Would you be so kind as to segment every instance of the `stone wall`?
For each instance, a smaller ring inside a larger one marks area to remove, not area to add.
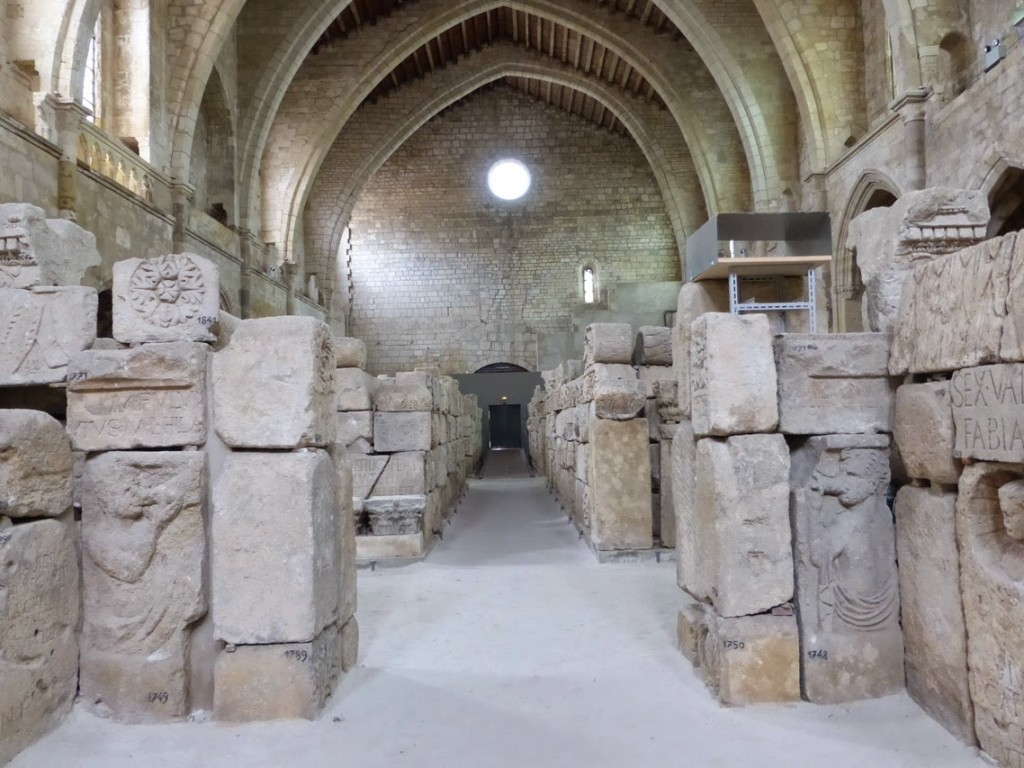
[[[355,208],[351,224],[353,292],[350,333],[367,341],[370,371],[389,374],[410,366],[433,365],[448,373],[465,373],[494,362],[511,362],[537,370],[537,334],[571,332],[571,311],[582,304],[582,266],[591,265],[598,273],[599,286],[622,282],[677,280],[679,253],[650,164],[632,141],[536,103],[517,91],[497,87],[471,97],[424,126],[375,175]],[[506,156],[522,160],[533,174],[532,188],[521,201],[503,202],[486,190],[486,173],[491,164]]]

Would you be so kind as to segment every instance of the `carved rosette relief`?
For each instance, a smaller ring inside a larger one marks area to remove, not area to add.
[[[129,292],[129,301],[133,309],[148,322],[164,328],[180,325],[200,314],[207,290],[202,271],[196,262],[187,255],[166,255],[158,258],[144,261],[137,267],[131,278]]]

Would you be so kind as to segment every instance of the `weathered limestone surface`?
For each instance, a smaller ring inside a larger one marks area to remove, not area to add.
[[[1015,766],[1024,762],[1024,674],[1021,660],[1024,655],[1024,538],[1012,521],[1022,513],[1018,506],[1002,504],[1000,491],[1005,485],[1020,483],[1024,473],[1020,465],[979,463],[965,468],[960,481],[956,513],[957,536],[960,553],[962,590],[968,641],[967,645],[970,688],[974,707],[976,733],[980,747],[1002,765]]]
[[[595,323],[588,326],[585,331],[584,342],[584,366],[588,367],[594,363],[631,364],[634,342],[633,327],[627,323]],[[566,376],[567,381],[575,378],[579,375],[577,371],[575,376]]]
[[[0,515],[10,518],[37,517],[58,517],[71,506],[73,457],[67,436],[61,424],[50,415],[39,411],[11,409],[0,411]]]
[[[889,335],[876,333],[851,334],[783,334],[775,338],[775,358],[778,372],[779,428],[783,433],[805,435],[819,434],[891,432],[895,387],[888,379]]]
[[[29,288],[36,285],[53,285],[72,286],[79,285],[88,269],[102,262],[96,247],[95,236],[71,221],[60,219],[47,219],[43,208],[23,203],[0,204],[0,288]]]
[[[70,710],[77,689],[78,645],[76,634],[79,618],[79,572],[75,545],[67,523],[55,520],[36,521],[13,526],[9,518],[0,516],[0,764],[6,763],[17,753],[57,726]]]
[[[353,510],[353,475],[349,456],[336,445],[332,447],[331,456],[334,463],[337,481],[337,502],[335,522],[336,532],[336,569],[339,577],[338,622],[343,623],[353,616],[357,608],[357,555],[355,521]]]
[[[128,259],[114,263],[113,271],[113,337],[123,343],[182,341],[214,342],[216,338],[210,328],[218,322],[220,293],[218,268],[213,262],[197,254],[183,253],[164,255],[149,259]]]
[[[852,220],[849,229],[848,245],[855,253],[865,286],[863,310],[865,328],[885,332],[891,329],[899,311],[903,286],[907,275],[916,266],[973,245],[985,238],[990,215],[987,201],[983,193],[978,191],[940,187],[908,192],[890,207],[869,210]]]
[[[217,720],[227,722],[244,722],[291,718],[314,719],[331,693],[342,666],[342,644],[337,625],[331,623],[311,641],[281,644],[239,645],[218,655],[215,670],[215,687],[214,712]]]
[[[905,485],[897,494],[895,506],[902,625],[904,634],[907,687],[912,698],[935,719],[966,743],[975,743],[973,710],[968,683],[967,638],[960,584],[960,567],[955,528],[956,494]]]
[[[692,420],[695,434],[720,436],[774,431],[778,424],[777,379],[772,343],[767,317],[759,314],[743,316],[721,313],[704,314],[693,323],[691,345],[691,378]]]
[[[634,364],[648,366],[669,366],[673,365],[672,350],[672,331],[669,327],[651,326],[641,326],[638,330],[634,352]]]
[[[352,468],[353,481],[352,494],[353,498],[362,499],[370,495],[377,481],[388,462],[388,455],[353,455],[349,457]]]
[[[890,359],[890,372],[895,375],[949,371],[995,362],[1024,362],[1024,313],[1021,306],[1024,283],[1024,240],[1016,232],[1000,238],[988,240],[941,259],[916,267],[906,281]]]
[[[371,411],[373,407],[373,396],[378,384],[377,380],[362,370],[355,368],[338,368],[335,373],[335,406],[338,411]]]
[[[336,559],[337,473],[328,454],[318,449],[292,453],[234,453],[228,457],[213,492],[212,544],[213,613],[217,638],[230,643],[251,644],[310,642],[337,616],[339,579]]]
[[[374,448],[379,453],[414,451],[427,451],[432,447],[432,430],[431,413],[421,411],[419,412],[374,412]]]
[[[376,411],[398,412],[431,411],[433,406],[433,395],[426,383],[405,382],[381,383],[374,392],[374,407]]]
[[[724,619],[711,610],[705,610],[703,625],[698,636],[698,667],[707,685],[723,704],[740,706],[763,703],[800,701],[800,646],[796,620],[793,616],[758,615]]]
[[[677,407],[680,411],[681,418],[689,418],[691,414],[691,352],[692,322],[703,314],[711,312],[717,313],[729,311],[728,282],[723,280],[704,281],[684,283],[680,290],[672,334],[672,362],[678,387]]]
[[[696,599],[713,604],[718,615],[732,617],[761,613],[792,599],[794,586],[788,499],[790,466],[788,448],[783,437],[777,434],[736,436],[725,440],[701,439],[696,446],[696,493],[691,514],[695,519],[686,521],[690,533],[681,539],[679,558],[689,562],[685,572],[694,578],[683,586]]]
[[[343,672],[348,672],[354,667],[358,659],[359,635],[359,627],[357,619],[353,616],[344,623],[340,630],[341,640],[341,667]]]
[[[96,338],[97,296],[95,289],[82,287],[37,287],[30,291],[0,287],[0,386],[47,384],[65,381],[68,363],[73,355],[90,347]]]
[[[605,419],[624,420],[634,419],[644,408],[645,398],[635,369],[629,365],[596,363],[588,369],[586,376],[592,378],[594,411],[597,418]]]
[[[421,451],[390,454],[387,458],[387,463],[373,487],[370,497],[383,496],[406,496],[426,493],[428,489],[427,485],[425,453]]]
[[[702,537],[708,534],[700,525],[708,520],[706,516],[698,518],[696,508],[696,445],[691,422],[681,420],[674,435],[670,452],[672,497],[675,517],[677,583],[683,590],[688,590],[688,585],[695,589],[703,589],[699,585],[698,565],[694,558]]]
[[[955,436],[953,456],[957,458],[1020,463],[1024,461],[1024,364],[1002,364],[963,369],[955,372],[949,384],[949,392]]]
[[[650,501],[650,472],[647,427],[645,418],[622,421],[598,419],[591,424],[589,450],[592,508],[590,521],[592,542],[597,550],[648,549],[652,547],[652,515]]]
[[[348,452],[365,454],[372,452],[373,434],[373,412],[367,411],[338,412],[335,417],[335,438]]]
[[[230,346],[214,355],[212,371],[215,427],[222,440],[233,448],[290,448],[327,445],[333,439],[334,415],[335,358],[327,325],[313,318],[292,316],[244,320],[235,332]]]
[[[350,368],[365,369],[367,362],[367,349],[364,341],[350,337],[342,337],[334,336],[333,341],[337,368]]]
[[[816,703],[834,703],[881,696],[904,688],[903,638],[899,623],[900,606],[893,520],[884,498],[889,479],[888,435],[837,435],[811,438],[792,453],[792,510],[796,571],[796,590],[802,646],[802,675],[805,698]]]
[[[702,633],[706,632],[705,606],[701,603],[693,602],[685,602],[679,610],[677,618],[677,640],[678,646],[683,656],[697,667],[700,661],[698,654]]]
[[[678,428],[676,424],[659,426],[659,435],[660,439],[658,444],[660,472],[659,478],[660,484],[660,536],[663,546],[671,548],[676,547],[676,519],[672,480],[673,476],[671,455],[672,443]]]
[[[908,475],[941,484],[957,484],[962,468],[954,458],[954,429],[949,381],[904,384],[897,389],[893,436]]]
[[[209,349],[201,343],[178,342],[151,344],[124,350],[91,350],[80,353],[72,359],[68,372],[68,432],[75,450],[94,451],[139,448],[164,448],[204,444],[206,439],[206,374]]]
[[[189,627],[207,611],[202,578],[205,544],[202,508],[206,494],[204,453],[194,452],[109,452],[87,458],[84,471],[82,532],[84,613],[81,671],[81,697],[87,708],[96,713],[127,722],[152,722],[184,719],[190,712],[188,689]]]

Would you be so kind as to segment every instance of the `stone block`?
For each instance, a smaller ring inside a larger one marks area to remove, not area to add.
[[[83,625],[80,695],[89,711],[124,722],[158,722],[184,719],[190,713],[188,652],[191,627],[207,610],[202,572],[206,553],[203,514],[206,489],[204,452],[106,452],[87,458],[84,469],[82,535],[84,621]]]
[[[838,334],[784,334],[775,338],[775,355],[778,374],[779,409],[779,430],[787,434],[809,435],[815,434],[888,432],[892,431],[895,385],[888,379],[889,335],[875,333]]]
[[[36,287],[30,291],[0,288],[0,386],[19,386],[55,383],[65,381],[69,361],[75,354],[90,347],[96,339],[97,297],[96,289],[81,287]]]
[[[672,329],[664,326],[641,326],[638,330],[635,340],[633,360],[634,365],[651,366],[672,366]]]
[[[769,703],[795,702],[800,700],[800,645],[796,619],[792,616],[759,615],[734,618],[719,617],[714,611],[706,609],[698,642],[698,666],[709,689],[723,704],[734,706]]]
[[[116,262],[113,267],[113,337],[123,343],[184,341],[215,342],[216,338],[210,328],[218,322],[220,293],[218,268],[213,262],[197,254],[183,253],[164,255],[149,259],[134,258]]]
[[[790,463],[788,447],[782,435],[745,435],[725,439],[700,439],[696,448],[696,486],[692,518],[685,520],[687,535],[680,538],[679,558],[688,561],[687,571],[694,578],[683,586],[696,599],[713,604],[719,616],[733,617],[761,613],[792,599],[794,587],[788,499]]]
[[[335,358],[327,325],[313,318],[290,316],[244,320],[233,335],[231,344],[214,355],[212,371],[215,428],[222,441],[234,448],[288,449],[329,444],[333,438],[334,414]]]
[[[5,764],[17,753],[56,727],[70,711],[77,687],[79,650],[76,636],[80,612],[79,571],[75,543],[68,524],[57,520],[44,520],[12,525],[9,518],[0,516],[0,764]]]
[[[92,350],[78,353],[70,362],[68,381],[67,429],[75,449],[85,451],[122,450],[136,448],[166,448],[204,444],[206,440],[206,375],[209,350],[205,344],[187,342],[153,344],[122,350]]]
[[[671,366],[637,366],[636,371],[641,384],[641,388],[646,399],[655,399],[658,386],[663,382],[667,382],[674,381],[674,373]]]
[[[797,603],[800,623],[804,696],[814,703],[837,703],[886,695],[904,688],[903,638],[899,623],[900,603],[893,520],[885,499],[889,480],[888,435],[835,435],[810,438],[792,453],[792,510]]]
[[[699,585],[698,564],[694,559],[702,537],[710,534],[700,527],[708,518],[696,516],[696,444],[690,421],[679,422],[670,451],[672,496],[675,518],[677,583],[683,590],[702,589]]]
[[[333,345],[335,352],[336,368],[346,368],[365,369],[367,362],[367,349],[364,341],[354,338],[333,336]]]
[[[593,399],[595,417],[603,419],[626,420],[634,419],[643,409],[645,404],[645,396],[635,370],[631,365],[597,363],[589,367],[585,375],[593,381]]]
[[[60,219],[47,219],[43,209],[26,203],[0,204],[0,288],[30,288],[37,285],[75,286],[81,283],[88,268],[100,265],[101,259],[96,247],[94,235],[71,221]]]
[[[692,322],[703,314],[711,312],[729,312],[730,305],[727,280],[710,280],[706,281],[684,283],[680,290],[672,333],[672,350],[673,368],[677,383],[678,398],[676,404],[680,412],[680,419],[691,417],[691,354]]]
[[[373,396],[380,382],[360,369],[352,368],[338,368],[335,373],[335,407],[337,411],[349,412],[372,411],[373,407]]]
[[[648,549],[652,547],[652,513],[650,503],[650,471],[646,420],[615,421],[598,419],[592,423],[589,443],[591,490],[591,541],[597,550],[621,550]]]
[[[967,637],[960,581],[960,566],[956,535],[956,494],[904,485],[897,495],[895,504],[896,538],[899,572],[901,615],[905,647],[906,680],[908,693],[932,717],[967,744],[975,744],[974,716],[969,687],[967,659]]]
[[[374,392],[374,409],[378,411],[397,412],[432,411],[433,406],[433,396],[430,389],[426,384],[405,383],[400,379],[395,383],[388,383],[379,385]]]
[[[414,534],[386,536],[362,535],[356,537],[357,552],[359,561],[364,563],[376,560],[392,558],[417,558],[423,555],[425,550],[424,532]]]
[[[961,568],[960,577],[967,632],[967,661],[976,735],[981,748],[1001,765],[1020,765],[1024,759],[1024,674],[1021,661],[1024,657],[1024,538],[1014,520],[1020,517],[1020,507],[1004,503],[1007,495],[999,492],[1007,485],[1021,485],[1024,473],[1020,464],[977,463],[965,468],[960,480],[956,512],[956,528]]]
[[[337,481],[337,495],[335,523],[336,535],[336,568],[339,578],[338,623],[344,623],[355,613],[357,606],[356,535],[353,499],[353,475],[348,455],[335,444],[330,452],[335,469]]]
[[[700,436],[772,432],[778,424],[777,380],[772,343],[766,316],[758,314],[744,316],[721,313],[704,314],[693,323],[691,343],[691,404],[694,433]]]
[[[586,327],[584,338],[584,367],[588,367],[594,363],[631,364],[634,342],[633,327],[627,323],[594,323]],[[565,377],[566,381],[576,377]]]
[[[341,667],[343,672],[348,672],[355,666],[358,660],[359,636],[359,628],[357,620],[353,615],[340,629],[341,655]]]
[[[239,645],[227,648],[218,655],[215,667],[214,713],[217,720],[225,722],[248,722],[292,718],[315,719],[332,691],[342,667],[342,639],[337,626],[331,623],[311,641],[279,644]]]
[[[232,453],[226,460],[213,492],[212,543],[213,612],[216,637],[229,643],[250,644],[309,642],[336,618],[339,600],[336,555],[337,480],[334,467],[326,451],[313,450],[290,453]]]
[[[1024,463],[1024,364],[1002,364],[963,369],[955,372],[949,384],[949,392],[955,439],[952,454],[954,458]]]
[[[351,455],[349,458],[352,468],[353,481],[352,496],[360,499],[368,497],[388,462],[388,457],[384,455]]]
[[[421,451],[412,452],[396,453],[387,456],[387,463],[368,495],[372,497],[381,496],[407,496],[427,493],[427,487],[425,453]]]
[[[660,536],[662,545],[673,549],[676,545],[676,517],[672,486],[672,480],[673,476],[671,454],[672,439],[662,438],[658,447],[661,470],[659,479],[661,500],[660,509]]]
[[[908,475],[914,478],[926,479],[938,484],[957,484],[961,471],[961,465],[954,457],[955,442],[949,381],[904,384],[897,389],[893,436]]]
[[[363,503],[363,510],[367,514],[372,533],[376,536],[398,536],[418,533],[424,530],[424,516],[427,506],[427,495],[389,496],[378,496],[365,499]]]
[[[702,603],[686,602],[679,610],[677,617],[677,644],[683,656],[696,666],[699,664],[698,650],[701,637],[706,633],[705,607]]]
[[[379,453],[431,450],[432,445],[431,416],[430,412],[374,412],[374,448]]]
[[[0,409],[0,515],[10,518],[39,517],[57,517],[66,511],[72,504],[72,484],[73,458],[68,439],[61,424],[50,415],[39,411],[12,409],[8,410]]]
[[[368,453],[372,450],[373,434],[373,416],[372,411],[349,411],[347,412],[338,412],[335,417],[335,440],[347,450],[356,453]]]

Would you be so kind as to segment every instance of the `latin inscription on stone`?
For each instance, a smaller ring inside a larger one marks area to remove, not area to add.
[[[955,430],[954,457],[1014,462],[1024,461],[1024,364],[1001,364],[962,369],[955,373],[950,384],[950,394]]]
[[[388,455],[367,455],[365,456],[350,456],[353,476],[353,498],[365,498],[369,495],[388,462]]]

